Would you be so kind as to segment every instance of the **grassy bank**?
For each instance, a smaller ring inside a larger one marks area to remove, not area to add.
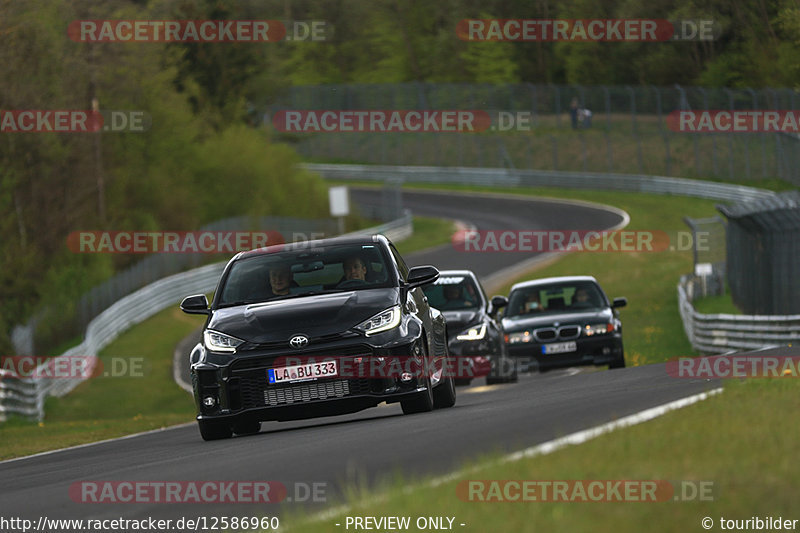
[[[623,533],[646,531],[702,531],[701,521],[705,516],[714,519],[712,531],[720,531],[719,518],[738,519],[767,516],[797,518],[795,480],[800,478],[800,466],[793,456],[800,443],[800,428],[788,422],[800,404],[796,379],[727,382],[724,393],[643,424],[607,434],[578,446],[564,448],[551,454],[499,465],[491,459],[465,466],[478,469],[433,486],[422,480],[398,480],[392,485],[368,491],[353,490],[347,501],[348,511],[311,522],[305,517],[291,513],[282,521],[298,532],[341,531],[345,516],[411,516],[413,521],[419,516],[444,515],[456,518],[454,524],[467,524],[454,529],[467,532],[476,531],[585,531]],[[668,480],[677,488],[677,499],[655,502],[545,502],[471,501],[456,494],[459,482],[469,480]],[[700,501],[699,488],[703,488],[710,500]],[[695,488],[698,496],[689,499]]]

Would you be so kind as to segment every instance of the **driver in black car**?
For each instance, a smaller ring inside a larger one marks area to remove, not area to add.
[[[270,269],[269,274],[270,289],[273,296],[288,295],[290,292],[290,288],[298,286],[293,279],[291,269],[289,264],[280,264],[282,265],[277,265]]]
[[[355,280],[366,281],[367,268],[363,259],[357,256],[350,256],[343,263],[344,277],[344,281],[351,280]]]

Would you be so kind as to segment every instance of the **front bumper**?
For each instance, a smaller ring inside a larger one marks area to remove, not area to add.
[[[508,345],[508,355],[515,360],[518,367],[523,368],[532,368],[545,369],[574,366],[607,365],[613,363],[623,357],[623,347],[621,333],[612,333],[614,334],[591,338],[583,337],[576,339],[576,350],[571,352],[554,354],[542,354],[542,346],[553,343],[541,343],[533,342]]]
[[[414,372],[402,379],[399,373],[391,371],[393,362],[401,360],[406,367],[419,361],[419,368],[424,368],[425,361],[417,357],[409,357],[415,343],[384,349],[375,349],[367,345],[339,346],[320,352],[239,355],[233,358],[212,357],[192,365],[192,381],[199,420],[226,420],[232,423],[247,420],[291,420],[350,413],[372,407],[384,402],[393,403],[413,396],[425,388],[424,371]],[[267,377],[268,369],[289,364],[298,359],[294,364],[312,360],[321,361],[326,358],[338,360],[339,375],[312,380],[270,384]]]

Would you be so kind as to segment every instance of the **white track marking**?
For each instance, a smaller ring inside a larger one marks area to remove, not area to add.
[[[424,486],[435,487],[457,480],[464,475],[482,470],[489,466],[499,465],[541,455],[546,455],[571,445],[578,445],[612,431],[649,421],[675,410],[697,403],[722,392],[722,387],[710,391],[690,396],[638,412],[611,422],[580,431],[527,448],[523,450],[509,454],[494,462],[461,470],[437,477],[425,483]],[[352,507],[347,505],[340,505],[312,515],[305,523],[313,523],[332,519],[340,515],[352,512]],[[386,496],[367,499],[364,504],[380,503],[386,501]],[[409,486],[404,488],[403,492],[407,494],[413,493],[415,489]]]

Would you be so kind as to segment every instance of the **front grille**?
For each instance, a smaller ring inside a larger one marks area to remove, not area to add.
[[[348,380],[336,380],[334,381],[319,382],[296,384],[280,388],[267,388],[264,392],[264,399],[265,405],[272,406],[281,405],[314,400],[320,400],[332,397],[340,398],[350,394],[349,384]]]
[[[544,342],[550,341],[556,339],[557,333],[554,328],[542,328],[534,330],[534,336],[537,341]]]
[[[303,383],[271,385],[267,382],[266,370],[262,368],[261,372],[248,372],[246,376],[242,376],[236,379],[241,400],[240,406],[245,409],[269,406],[285,405],[316,400],[322,400],[330,398],[337,398],[370,393],[372,380],[366,378],[360,379],[329,379]]]
[[[557,328],[552,327],[538,328],[533,333],[535,339],[540,342],[547,342],[557,340],[570,340],[578,338],[580,335],[580,328],[576,325],[568,325]]]
[[[577,338],[580,334],[580,330],[578,326],[572,325],[568,326],[564,326],[559,329],[559,338],[561,339],[568,340]]]

